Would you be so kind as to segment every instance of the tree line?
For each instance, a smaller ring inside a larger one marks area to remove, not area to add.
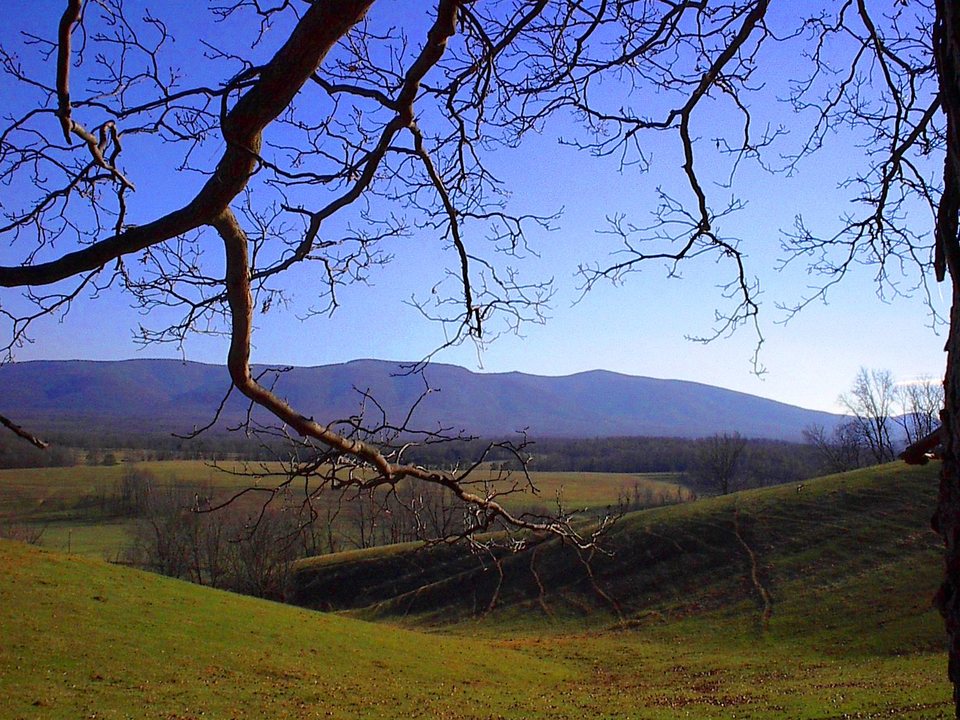
[[[744,437],[733,431],[702,438],[650,437],[567,438],[545,438],[532,441],[525,447],[528,470],[562,472],[657,473],[681,473],[685,484],[698,491],[720,492],[749,487],[759,487],[802,480],[821,474],[824,465],[816,449],[807,444]],[[408,451],[414,461],[428,465],[449,468],[457,467],[476,455],[484,445],[480,440],[418,447]],[[730,472],[724,473],[726,489],[716,478],[716,472],[709,468],[712,456],[732,443],[744,445],[737,453]],[[519,462],[514,456],[492,454],[489,459],[519,470]]]

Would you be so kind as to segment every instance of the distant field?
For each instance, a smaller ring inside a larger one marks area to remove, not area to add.
[[[0,509],[8,510],[17,503],[25,501],[39,505],[72,503],[85,495],[93,495],[101,491],[110,489],[131,469],[143,470],[152,473],[160,482],[196,485],[208,484],[213,486],[226,488],[239,487],[250,482],[247,478],[240,478],[217,469],[204,461],[173,460],[135,463],[120,463],[110,466],[94,466],[80,465],[69,467],[48,468],[0,469]],[[239,470],[241,465],[233,463],[223,463],[227,470]]]
[[[180,460],[104,466],[78,466],[55,468],[0,469],[0,517],[40,533],[40,544],[51,549],[101,558],[115,559],[130,540],[134,520],[106,515],[102,512],[103,500],[113,492],[124,474],[132,469],[148,471],[162,484],[180,484],[192,486],[217,486],[224,490],[241,486],[245,480],[222,472],[201,461],[184,461]]]
[[[113,559],[128,540],[133,520],[104,516],[100,510],[104,498],[113,492],[125,473],[135,470],[151,473],[157,483],[209,488],[215,501],[251,485],[269,486],[279,481],[277,477],[260,479],[241,474],[245,472],[278,473],[280,465],[224,463],[219,468],[202,461],[177,460],[118,464],[111,466],[85,466],[0,470],[0,519],[5,517],[43,529],[41,544],[52,549]],[[510,482],[519,482],[522,491],[504,497],[504,504],[511,509],[539,508],[547,511],[555,510],[558,493],[566,509],[593,508],[614,505],[621,499],[655,505],[689,500],[692,493],[678,484],[679,476],[672,474],[637,474],[534,472],[530,476],[539,493],[533,493],[516,473],[511,480],[499,479],[494,481],[497,488],[504,491]],[[486,469],[477,472],[478,479],[494,479],[498,475]]]
[[[39,544],[43,547],[66,553],[82,555],[114,561],[122,554],[122,550],[130,543],[130,531],[132,521],[107,519],[93,523],[82,520],[67,520],[42,523],[42,534]]]
[[[37,505],[77,501],[80,497],[113,487],[131,468],[152,473],[160,482],[193,485],[205,485],[226,490],[243,488],[258,481],[254,478],[230,473],[255,472],[280,472],[279,464],[248,464],[225,462],[216,467],[204,461],[173,460],[99,466],[79,466],[55,468],[0,469],[0,510],[9,510],[18,502],[25,501]],[[616,473],[531,472],[530,476],[539,491],[538,496],[526,492],[526,496],[552,502],[560,490],[565,501],[578,505],[600,505],[615,503],[622,492],[633,492],[634,486],[648,487],[654,497],[676,501],[680,476],[676,473],[644,473],[638,474]],[[475,477],[482,479],[496,477],[491,471],[479,471]],[[689,498],[689,492],[684,488],[679,488],[683,498]],[[516,473],[510,477],[521,480]],[[261,483],[270,482],[267,477]]]
[[[691,491],[680,484],[681,475],[677,473],[649,473],[643,474],[580,472],[531,472],[530,476],[538,491],[535,495],[531,493],[516,496],[506,502],[518,504],[532,502],[554,507],[558,492],[565,505],[572,508],[583,507],[599,507],[616,504],[621,497],[629,502],[636,493],[650,505],[668,504],[688,501],[693,497]]]
[[[188,485],[209,485],[227,488],[241,485],[240,479],[222,472],[201,461],[188,461],[179,460],[103,466],[79,466],[51,468],[0,469],[0,513],[38,520],[52,520],[88,515],[77,503],[95,503],[99,497],[112,492],[125,473],[133,469],[148,471],[161,483],[180,483]]]

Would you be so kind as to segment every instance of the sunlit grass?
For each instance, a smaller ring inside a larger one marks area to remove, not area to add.
[[[643,720],[765,718],[949,718],[952,714],[941,621],[929,603],[940,574],[938,542],[925,525],[935,494],[935,468],[910,469],[893,465],[791,486],[761,490],[633,514],[618,526],[614,556],[597,565],[599,581],[623,608],[621,618],[581,580],[569,554],[557,553],[542,558],[548,615],[520,584],[493,612],[473,614],[456,609],[456,599],[473,592],[467,575],[447,581],[430,612],[393,615],[387,602],[376,615],[390,621],[376,624],[250,599],[73,556],[0,542],[0,717],[23,718],[255,718],[615,718]],[[406,558],[410,545],[333,556],[322,563],[347,582],[352,563],[373,561],[377,574]],[[774,605],[765,624],[746,557],[734,534],[735,512]],[[62,520],[49,526],[50,540],[97,543],[77,526]]]
[[[813,607],[794,615],[799,625],[759,634],[748,612],[712,614],[618,630],[513,633],[493,618],[458,626],[454,632],[422,633],[250,599],[76,557],[68,557],[0,541],[0,716],[14,718],[263,718],[628,718],[666,720],[676,718],[799,718],[864,717],[947,718],[951,711],[943,654],[926,647],[889,653],[841,643],[825,647]]]

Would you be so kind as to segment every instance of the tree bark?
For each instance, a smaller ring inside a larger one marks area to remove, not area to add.
[[[945,549],[944,578],[937,595],[937,605],[944,619],[948,636],[948,674],[952,683],[956,717],[960,718],[960,463],[960,423],[956,422],[960,414],[960,318],[960,292],[955,288],[947,346],[948,354],[947,369],[944,382],[945,392],[945,406],[941,416],[943,424],[942,429],[943,454],[938,503],[932,526],[943,538]]]
[[[937,0],[933,42],[939,80],[941,108],[946,118],[946,156],[944,166],[944,186],[938,216],[935,237],[938,278],[943,275],[942,266],[948,272],[952,288],[952,303],[946,347],[947,359],[944,381],[944,407],[941,414],[943,454],[938,502],[932,525],[943,538],[945,549],[944,578],[936,599],[937,605],[944,619],[948,638],[948,674],[952,683],[956,717],[960,718],[960,243],[957,236],[958,224],[957,212],[960,207],[960,83],[960,11],[951,0]]]

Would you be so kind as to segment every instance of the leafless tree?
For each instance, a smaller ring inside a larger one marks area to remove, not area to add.
[[[142,522],[135,534],[134,555],[129,560],[161,574],[181,578],[189,578],[197,582],[202,582],[201,559],[197,553],[201,518],[190,512],[192,496],[188,488],[172,485],[154,488],[149,497],[147,505],[141,509],[144,515]]]
[[[741,461],[748,442],[737,432],[730,434],[726,433],[714,435],[710,437],[699,441],[697,464],[698,473],[706,484],[724,496],[729,493],[733,487],[741,468]]]
[[[26,64],[8,49],[0,57],[5,71],[30,97],[3,132],[0,178],[16,189],[20,207],[9,211],[1,232],[24,246],[23,262],[0,269],[0,286],[29,288],[30,309],[21,315],[3,306],[10,329],[8,352],[24,341],[35,318],[66,310],[81,293],[119,285],[145,310],[180,310],[179,321],[139,331],[142,343],[181,342],[191,332],[223,332],[229,335],[228,367],[233,386],[287,429],[319,445],[314,470],[329,468],[328,484],[364,491],[409,480],[439,486],[474,508],[472,530],[500,523],[527,530],[549,530],[581,544],[591,542],[563,520],[513,516],[493,497],[470,492],[464,474],[435,471],[406,463],[384,437],[404,435],[408,422],[365,424],[364,417],[319,422],[300,414],[249,369],[253,316],[285,301],[282,273],[301,263],[320,267],[319,312],[336,308],[338,287],[361,279],[389,257],[384,244],[417,228],[448,247],[452,267],[440,269],[424,313],[447,327],[447,344],[491,338],[498,315],[511,328],[524,319],[538,319],[550,287],[523,283],[513,268],[495,258],[523,253],[525,227],[549,219],[505,213],[497,181],[480,161],[498,62],[515,63],[514,40],[543,14],[543,5],[520,14],[506,8],[484,10],[445,0],[411,18],[410,27],[390,27],[365,19],[373,0],[343,0],[265,7],[244,2],[226,3],[214,10],[214,21],[253,31],[243,37],[216,32],[218,46],[204,40],[202,70],[188,80],[172,64],[170,23],[147,12],[137,15],[118,2],[68,2],[51,35],[26,37],[41,58]],[[166,171],[194,176],[192,195],[152,218],[135,208],[137,198],[155,196],[149,185]],[[248,45],[266,44],[266,30],[283,26],[287,38],[256,63]],[[488,235],[494,257],[481,256],[475,238]],[[222,141],[226,143],[210,166],[198,162]],[[134,161],[159,148],[147,173]],[[221,257],[209,259],[211,235],[220,239]],[[455,293],[447,294],[443,277],[454,279]]]
[[[913,381],[896,385],[896,394],[898,402],[898,412],[896,419],[902,430],[906,444],[910,445],[931,434],[940,425],[940,413],[944,404],[943,384],[930,378],[921,378]]]
[[[260,597],[282,598],[292,562],[304,554],[297,540],[304,530],[296,516],[296,507],[279,503],[265,510],[255,505],[234,505],[218,513],[197,513],[193,506],[195,490],[183,484],[173,484],[155,487],[148,497],[134,533],[134,542],[127,552],[127,562],[170,576]]]
[[[841,395],[838,400],[849,412],[856,427],[856,432],[852,437],[858,437],[864,444],[868,454],[875,463],[889,462],[896,457],[895,438],[896,387],[891,373],[887,370],[870,370],[861,367],[849,392]]]
[[[830,472],[842,472],[860,467],[868,457],[873,463],[887,462],[893,459],[900,445],[910,445],[931,434],[940,424],[939,416],[943,405],[943,392],[941,384],[930,379],[923,379],[897,384],[888,370],[871,370],[860,368],[850,391],[840,396],[840,402],[848,411],[853,419],[838,425],[831,434],[822,425],[809,427],[804,432],[805,440],[817,448]]]
[[[836,473],[845,472],[863,466],[865,443],[861,430],[861,424],[855,421],[848,421],[838,424],[830,433],[821,425],[814,425],[804,429],[803,435],[807,443],[813,445],[817,450],[823,462],[827,472]]]
[[[317,313],[337,306],[342,285],[364,279],[391,256],[391,240],[410,234],[445,247],[448,259],[418,303],[424,314],[445,326],[447,342],[483,341],[541,315],[550,286],[520,278],[514,260],[526,251],[526,230],[552,221],[514,211],[489,164],[493,153],[564,117],[564,141],[590,154],[616,159],[625,171],[649,169],[651,135],[679,152],[679,177],[660,184],[659,205],[649,222],[612,214],[610,230],[623,244],[615,261],[584,264],[584,288],[606,278],[618,281],[651,260],[678,274],[681,263],[714,258],[730,271],[710,339],[749,324],[759,334],[757,284],[727,221],[744,205],[737,179],[747,165],[793,173],[837,131],[862,147],[862,161],[839,190],[852,202],[837,226],[823,232],[799,216],[785,240],[785,263],[805,263],[823,279],[819,287],[787,307],[791,312],[827,295],[854,267],[869,265],[883,294],[929,293],[928,281],[950,279],[954,307],[948,320],[943,479],[935,522],[946,543],[947,570],[940,600],[950,637],[951,679],[960,691],[960,309],[960,10],[949,0],[803,2],[602,0],[446,1],[405,5],[401,16],[373,0],[225,0],[205,10],[181,3],[187,21],[133,9],[117,0],[64,0],[63,12],[0,53],[7,86],[4,127],[0,130],[0,180],[5,188],[0,286],[23,291],[2,297],[8,352],[27,340],[35,319],[67,311],[79,297],[119,287],[155,319],[138,330],[140,341],[180,343],[193,332],[223,332],[229,336],[228,368],[233,387],[324,458],[328,482],[364,490],[408,481],[439,486],[473,509],[476,530],[502,522],[512,527],[557,533],[583,546],[591,542],[563,520],[515,516],[461,472],[439,472],[404,462],[402,447],[381,442],[404,421],[336,424],[303,416],[249,369],[254,315],[288,303],[287,271],[299,266],[316,267]],[[807,124],[800,146],[784,149],[785,123],[767,109],[786,56],[804,59],[786,91],[793,126]],[[171,45],[176,28],[203,40],[202,57],[188,59],[190,44]],[[20,436],[40,440],[17,425]]]
[[[150,506],[150,496],[158,487],[156,478],[152,472],[134,467],[128,467],[116,483],[113,493],[118,510],[123,514],[136,517],[145,514]]]
[[[9,539],[29,544],[39,545],[41,541],[45,530],[45,526],[36,524],[28,524],[23,522],[19,522],[8,516],[0,516],[0,538]]]

